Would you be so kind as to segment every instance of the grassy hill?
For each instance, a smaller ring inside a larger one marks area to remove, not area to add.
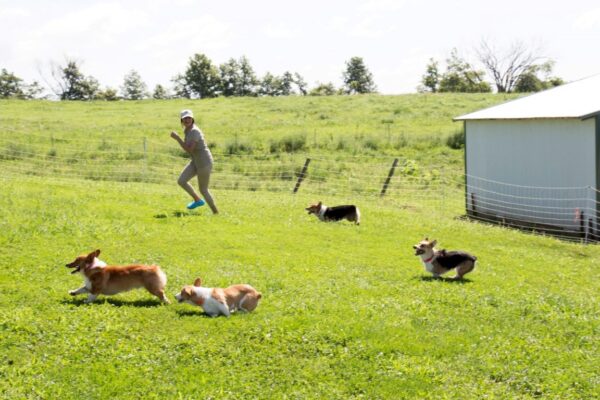
[[[447,119],[500,100],[492,95],[408,96],[335,98],[244,99],[185,102],[93,103],[0,102],[0,299],[0,398],[25,398],[345,398],[523,398],[582,399],[597,396],[599,360],[598,278],[593,280],[600,249],[465,220],[460,186],[445,188],[438,176],[460,177],[461,150],[449,148],[443,139],[461,129]],[[101,298],[89,306],[67,292],[81,285],[81,278],[70,274],[64,265],[80,253],[101,248],[101,258],[110,263],[158,263],[167,274],[169,298],[200,275],[209,287],[249,282],[264,294],[256,312],[212,319],[188,304],[163,305],[142,290]],[[185,160],[174,151],[167,132],[177,127],[178,109],[193,108],[224,169],[215,173],[215,197],[223,214],[212,217],[206,208],[185,212],[185,193],[173,183]],[[468,250],[479,256],[478,268],[462,282],[430,279],[411,247],[424,236],[437,238],[443,248]],[[302,209],[319,197],[330,204],[351,201],[362,208],[362,225],[321,223]],[[322,180],[309,181],[296,195],[290,194],[294,181],[272,173],[283,165],[296,165],[310,155]],[[363,186],[386,175],[390,160],[397,157],[405,164],[390,194],[382,198],[367,189],[353,191],[355,181]],[[269,181],[254,190],[234,190],[223,182],[259,172],[262,164],[269,164],[269,173],[252,180]],[[153,159],[159,179],[124,179],[123,163],[136,168]],[[390,125],[390,138],[406,134],[405,146],[364,147],[368,139],[387,144],[387,127],[382,121],[397,109],[401,110]],[[271,145],[287,135],[306,135],[305,149],[288,154],[283,147],[271,151]],[[255,146],[227,156],[227,146],[237,135]],[[142,138],[146,137],[146,158],[134,158]],[[336,180],[340,164],[350,175]],[[95,177],[84,174],[93,170],[109,172]],[[338,149],[340,139],[351,145]]]

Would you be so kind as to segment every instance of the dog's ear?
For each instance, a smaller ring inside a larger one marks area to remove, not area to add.
[[[323,206],[322,205],[322,201],[319,201],[317,205],[319,207]]]
[[[91,252],[85,257],[85,262],[87,263],[91,263],[96,256],[97,256],[97,252],[98,250]]]
[[[430,243],[432,247],[436,246],[437,244],[437,240],[432,240]]]
[[[194,282],[194,286],[199,287],[201,286],[201,278],[198,277]]]

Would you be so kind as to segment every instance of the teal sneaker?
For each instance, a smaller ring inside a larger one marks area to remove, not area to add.
[[[187,209],[191,210],[204,205],[205,204],[204,200],[200,199],[198,201],[194,201],[190,203],[187,205]]]

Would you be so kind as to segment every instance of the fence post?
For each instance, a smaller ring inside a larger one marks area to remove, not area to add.
[[[293,190],[293,193],[296,193],[298,190],[306,174],[308,166],[311,160],[310,158],[307,158],[305,162],[301,172],[299,176],[295,186]]]
[[[383,186],[381,191],[380,196],[384,196],[388,187],[395,170],[396,167],[398,163],[398,159],[396,158],[395,158],[392,165],[386,180]]]

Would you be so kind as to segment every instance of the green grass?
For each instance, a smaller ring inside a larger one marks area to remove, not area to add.
[[[600,252],[597,247],[573,244],[397,206],[369,197],[356,199],[364,214],[360,228],[347,223],[325,224],[302,211],[310,196],[263,192],[215,191],[223,215],[211,216],[204,207],[197,212],[181,212],[185,194],[173,185],[169,186],[20,177],[3,179],[0,194],[0,378],[0,398],[429,398],[524,398],[583,399],[597,396],[599,362],[598,279],[594,279]],[[142,290],[102,298],[88,306],[66,293],[82,283],[63,266],[76,255],[100,247],[104,261],[112,263],[159,263],[168,275],[170,296],[199,275],[211,287],[247,281],[261,291],[264,297],[255,313],[212,319],[187,304],[163,305]],[[468,249],[479,257],[478,268],[462,283],[430,280],[410,247],[425,235],[438,238],[442,247]]]
[[[120,102],[88,102],[0,101],[0,162],[6,171],[30,175],[72,177],[96,180],[171,183],[186,162],[186,155],[169,136],[170,130],[179,130],[178,113],[181,108],[192,108],[216,158],[214,186],[221,189],[267,190],[289,190],[307,157],[313,158],[308,177],[322,192],[324,187],[331,192],[341,174],[351,176],[356,183],[353,187],[373,193],[380,189],[394,158],[400,159],[397,176],[404,176],[412,182],[430,184],[434,175],[457,181],[462,176],[464,155],[461,148],[462,124],[452,122],[453,117],[513,98],[511,95],[461,94],[430,95],[419,94],[399,96],[355,96],[266,98]]]
[[[512,98],[505,95],[440,95],[308,97],[121,102],[0,101],[0,399],[48,399],[231,398],[440,399],[511,398],[586,399],[599,397],[599,279],[595,279],[600,249],[464,220],[463,156],[460,124],[452,123],[452,117]],[[167,274],[170,297],[200,275],[208,287],[248,282],[264,294],[256,312],[212,319],[188,304],[163,305],[143,290],[101,298],[90,306],[67,292],[81,285],[81,277],[72,275],[64,265],[80,253],[101,248],[101,258],[110,263],[158,263]],[[167,133],[178,127],[178,111],[192,107],[216,157],[211,186],[222,214],[213,217],[205,207],[193,212],[183,211],[188,198],[174,182],[186,159]],[[478,267],[464,282],[429,279],[411,247],[425,236],[437,238],[442,248],[468,250],[479,256]],[[317,199],[329,204],[356,203],[364,214],[359,228],[348,223],[326,224],[306,214],[303,207]],[[400,160],[386,197],[377,196],[394,157]],[[306,157],[312,158],[308,176],[297,194],[290,193]]]

